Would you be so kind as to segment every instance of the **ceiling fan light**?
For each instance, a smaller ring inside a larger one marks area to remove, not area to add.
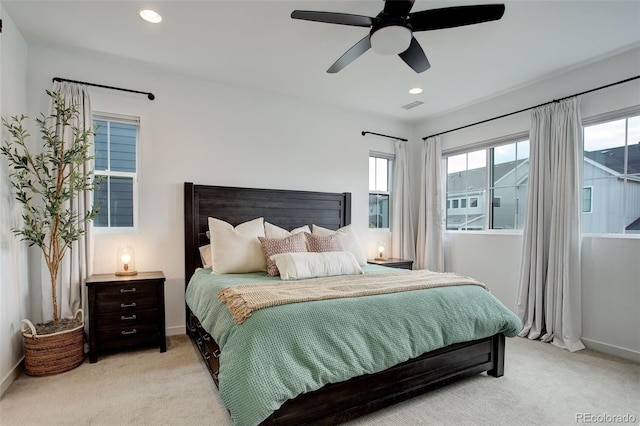
[[[405,51],[410,45],[412,37],[412,31],[405,27],[396,25],[391,25],[379,29],[370,35],[370,42],[372,49],[378,53],[385,55],[399,54]]]

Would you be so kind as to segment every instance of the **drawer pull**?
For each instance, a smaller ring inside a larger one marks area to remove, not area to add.
[[[137,303],[133,302],[128,304],[122,303],[120,304],[121,308],[134,307],[137,305],[135,304]]]
[[[134,287],[130,289],[123,289],[125,288],[120,289],[120,293],[134,293],[136,292],[136,288]]]
[[[124,330],[120,333],[123,335],[129,335],[137,333],[137,330],[135,329],[130,330],[132,331],[128,331]]]
[[[128,316],[121,316],[121,320],[135,320],[137,318],[135,314],[134,315]]]

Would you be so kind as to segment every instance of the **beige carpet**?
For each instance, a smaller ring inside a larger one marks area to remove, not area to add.
[[[584,423],[575,416],[610,416],[592,418],[591,423],[602,424],[598,419],[621,420],[611,416],[634,416],[636,426],[640,421],[640,365],[587,350],[572,354],[547,344],[516,338],[507,340],[507,352],[504,377],[497,379],[483,374],[412,399],[359,419],[350,424],[359,425],[567,425]],[[173,336],[168,339],[168,351],[163,354],[154,348],[103,355],[96,364],[86,363],[71,372],[47,378],[34,378],[21,375],[0,400],[0,424],[4,426],[53,425],[229,425],[229,417],[198,354],[186,336]]]

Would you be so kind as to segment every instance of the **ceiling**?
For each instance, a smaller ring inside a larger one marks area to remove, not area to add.
[[[640,1],[539,1],[507,1],[502,20],[464,27],[415,33],[431,64],[430,70],[417,74],[396,56],[382,56],[370,50],[337,74],[329,74],[325,71],[348,49],[368,33],[367,28],[294,20],[289,17],[294,9],[327,11],[376,16],[384,6],[382,0],[334,1],[278,1],[274,0],[196,1],[177,0],[119,1],[66,1],[0,0],[3,6],[29,44],[79,52],[114,55],[137,60],[172,71],[234,85],[382,114],[404,120],[413,120],[457,109],[523,86],[573,67],[640,45]],[[416,0],[411,12],[457,5],[491,3],[487,1],[438,1]],[[141,21],[136,12],[143,7],[155,8],[163,17],[163,22],[156,25]],[[419,100],[423,105],[407,110],[400,107]],[[408,89],[421,86],[423,93],[410,96]],[[110,84],[107,80],[95,83]]]

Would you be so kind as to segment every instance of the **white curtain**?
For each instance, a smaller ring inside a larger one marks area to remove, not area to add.
[[[91,221],[81,225],[85,231],[79,240],[75,241],[65,255],[58,275],[57,296],[61,318],[72,317],[78,309],[86,310],[86,289],[85,282],[87,277],[92,274],[93,256],[93,229]],[[54,82],[52,91],[59,93],[65,100],[66,105],[77,104],[79,109],[78,122],[74,124],[81,129],[92,128],[92,114],[88,90],[86,86],[67,82]],[[51,302],[51,288],[48,271],[43,258],[42,263],[42,297],[43,320],[53,317]],[[87,192],[77,193],[69,206],[79,212],[85,212],[91,209],[92,203],[92,192]],[[85,172],[93,171],[93,159],[85,164]],[[49,114],[54,114],[53,103],[51,101]],[[90,137],[92,148],[91,156],[93,156],[93,136]],[[70,144],[73,135],[67,134]]]
[[[429,137],[424,143],[422,149],[422,161],[421,184],[416,255],[416,269],[427,269],[438,272],[444,272],[443,236],[444,232],[443,219],[443,200],[444,186],[441,145],[440,137]]]
[[[392,197],[393,201],[391,223],[391,251],[392,257],[403,259],[414,260],[415,256],[415,246],[412,215],[410,202],[411,196],[410,192],[408,168],[408,142],[400,141],[395,141],[395,159]]]
[[[520,278],[518,290],[517,312],[525,326],[519,336],[550,342],[573,352],[585,348],[580,340],[581,331],[581,225],[583,148],[581,123],[578,98],[573,98],[565,101],[544,106],[534,109],[531,115],[529,184],[526,210]]]

